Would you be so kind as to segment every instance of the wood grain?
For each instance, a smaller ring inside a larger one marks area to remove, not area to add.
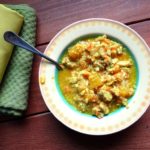
[[[149,143],[150,135],[150,109],[139,121],[127,129],[119,133],[106,136],[90,136],[78,133],[66,127],[56,120],[52,115],[48,113],[34,116],[24,120],[11,121],[4,123],[0,123],[0,150],[16,150],[20,149],[31,150],[37,149],[36,150],[79,150],[121,150],[121,149],[126,150],[150,150],[150,141]]]
[[[130,25],[131,28],[135,30],[139,35],[140,33],[140,35],[146,42],[149,46],[150,48],[150,30],[149,25],[150,27],[150,21],[146,21],[144,22],[138,23]]]
[[[37,38],[37,44],[41,44],[47,42],[59,31],[66,26],[74,22],[82,19],[91,18],[108,18],[120,21],[124,23],[131,22],[144,19],[146,18],[150,18],[150,1],[148,0],[114,0],[116,1],[108,0],[35,0],[37,1],[31,0],[25,0],[27,1],[21,0],[1,0],[1,3],[12,3],[10,4],[26,3],[30,4],[37,12],[38,23]]]
[[[34,58],[30,89],[28,102],[29,102],[28,108],[23,118],[15,120],[11,120],[4,122],[0,123],[0,150],[16,150],[20,149],[31,150],[49,150],[47,149],[56,150],[63,150],[67,149],[72,150],[102,150],[100,149],[109,150],[150,150],[150,108],[140,120],[133,125],[127,129],[119,133],[107,136],[91,136],[80,134],[67,128],[54,118],[53,116],[48,110],[41,96],[38,84],[38,74],[40,59],[37,55]],[[78,20],[87,18],[96,17],[100,17],[114,19],[128,24],[142,36],[150,47],[150,5],[150,0],[125,0],[116,0],[114,1],[108,0],[43,0],[1,0],[1,3],[10,3],[12,4],[27,3],[37,10],[37,48],[43,52],[45,48],[48,41],[51,40],[54,35],[64,27],[69,24]]]

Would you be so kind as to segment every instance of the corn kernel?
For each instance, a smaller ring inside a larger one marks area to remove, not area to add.
[[[45,84],[45,79],[46,81],[45,76],[41,75],[43,76],[40,76],[40,84]]]

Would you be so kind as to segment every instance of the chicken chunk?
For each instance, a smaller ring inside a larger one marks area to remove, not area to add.
[[[99,106],[101,110],[102,110],[104,114],[108,114],[109,113],[109,109],[107,105],[103,102],[100,102]]]
[[[122,67],[130,67],[132,65],[131,61],[119,61],[117,64]]]
[[[113,98],[112,94],[110,94],[112,93],[105,90],[100,90],[98,93],[98,94],[101,100],[102,98],[105,102],[106,101],[110,102]]]

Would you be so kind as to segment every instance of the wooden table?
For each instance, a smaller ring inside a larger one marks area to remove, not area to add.
[[[34,58],[30,89],[29,94],[29,103],[27,111],[23,118],[19,119],[12,119],[5,121],[1,121],[0,126],[0,149],[5,150],[16,150],[20,149],[35,150],[48,150],[46,149],[55,150],[103,150],[107,149],[110,150],[135,150],[133,149],[142,150],[150,150],[150,110],[149,108],[142,118],[133,125],[127,129],[119,133],[107,136],[91,136],[80,134],[67,128],[54,118],[45,105],[40,92],[38,84],[38,71],[40,58],[36,56]],[[43,52],[45,48],[48,43],[56,33],[69,24],[82,19],[95,17],[102,18],[108,18],[120,21],[124,23],[132,28],[138,32],[145,40],[150,47],[150,1],[148,0],[77,0],[1,0],[2,3],[17,4],[22,3],[26,3],[30,5],[37,10],[37,40],[36,44],[37,48]]]

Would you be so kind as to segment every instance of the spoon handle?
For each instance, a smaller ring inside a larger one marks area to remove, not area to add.
[[[41,52],[35,48],[30,45],[30,44],[23,40],[23,39],[13,32],[9,31],[8,31],[4,33],[4,39],[8,42],[9,42],[14,45],[18,46],[29,51],[38,55],[46,59],[54,64],[55,64],[58,69],[62,69],[62,68],[58,63],[47,56],[45,55]]]

